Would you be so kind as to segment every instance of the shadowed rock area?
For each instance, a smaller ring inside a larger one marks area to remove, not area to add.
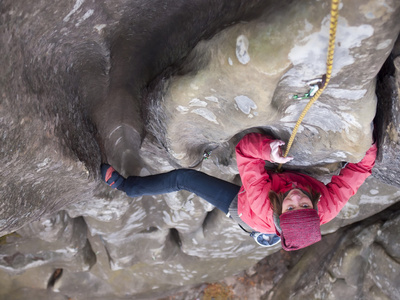
[[[234,276],[230,276],[216,283],[206,283],[161,299],[208,299],[212,297],[216,298],[245,299],[361,299],[398,299],[399,292],[397,275],[399,266],[399,256],[397,243],[392,241],[398,236],[399,208],[398,202],[382,212],[356,223],[346,226],[331,234],[325,235],[320,242],[310,247],[294,252],[280,251],[266,257],[252,267]]]
[[[265,132],[287,141],[298,118],[308,99],[293,99],[310,91],[308,82],[324,76],[329,33],[329,1],[107,1],[97,2],[82,0],[59,3],[44,0],[33,2],[3,0],[0,5],[0,94],[0,161],[2,165],[0,179],[0,298],[9,299],[69,299],[157,299],[186,287],[219,280],[248,268],[267,256],[281,254],[279,245],[267,251],[259,246],[230,219],[200,198],[185,191],[165,195],[131,198],[106,186],[99,178],[100,162],[110,162],[123,176],[155,174],[183,167],[194,168],[225,180],[240,184],[233,148],[243,135],[250,131]],[[373,141],[373,122],[379,145],[379,157],[371,176],[335,219],[322,227],[322,233],[339,238],[343,227],[375,215],[400,200],[399,125],[400,47],[400,3],[394,0],[380,1],[344,0],[340,6],[332,79],[323,94],[306,115],[289,154],[295,159],[283,167],[310,174],[325,182],[339,172],[343,162],[359,162]],[[307,249],[303,257],[323,257],[321,253],[329,252],[320,284],[301,292],[305,299],[327,294],[343,298],[361,297],[367,290],[389,298],[397,293],[398,279],[384,268],[397,268],[396,214],[373,225],[361,222],[349,231],[356,244],[335,241],[335,251],[320,243]],[[269,285],[268,299],[279,299],[281,293],[294,293],[283,278],[275,287]],[[298,279],[305,271],[305,264],[297,264],[293,269],[277,268],[277,274],[288,272]],[[335,278],[332,290],[325,291],[323,281]],[[295,286],[303,286],[314,279],[310,274]],[[358,277],[348,270],[353,265],[362,271]],[[342,296],[343,286],[355,287]],[[204,159],[204,152],[211,152],[209,159]],[[348,259],[345,265],[337,262]]]

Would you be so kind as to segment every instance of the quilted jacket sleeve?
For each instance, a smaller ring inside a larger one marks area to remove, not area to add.
[[[265,169],[265,160],[270,160],[270,154],[271,152],[270,143],[275,140],[264,135],[256,133],[250,133],[241,140],[236,147],[236,152],[237,164],[248,203],[254,213],[258,215],[262,215],[266,214],[269,208],[269,203],[265,196],[267,194],[266,190],[270,189],[269,176]]]
[[[371,174],[373,166],[374,166],[377,152],[377,147],[374,143],[367,152],[364,158],[358,163],[348,163],[345,168],[342,169],[339,175],[333,176],[331,182],[326,186],[328,194],[323,196],[318,206],[322,213],[321,224],[327,223],[337,215],[347,202],[357,191],[364,182]]]

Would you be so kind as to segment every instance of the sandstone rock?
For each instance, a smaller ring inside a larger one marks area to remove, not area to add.
[[[6,243],[1,246],[2,250],[0,264],[0,269],[12,273],[20,273],[28,269],[46,264],[56,265],[59,267],[67,267],[72,271],[88,271],[92,265],[96,262],[96,257],[92,250],[89,242],[86,236],[87,228],[82,218],[71,219],[65,212],[61,212],[53,217],[33,222],[19,230],[16,235],[12,235],[6,239]]]
[[[399,222],[398,204],[394,207],[359,224],[340,229],[333,234],[325,236],[322,241],[307,249],[295,267],[288,271],[272,290],[265,295],[262,299],[281,299],[295,296],[298,299],[322,298],[327,299],[349,298],[372,299],[398,299],[399,292],[398,275],[400,265],[398,260],[385,250],[393,242],[381,237],[390,235],[397,231],[397,227],[391,226]]]
[[[53,290],[69,297],[89,298],[155,297],[182,286],[217,280],[251,266],[263,257],[277,251],[279,247],[266,251],[258,246],[228,218],[205,202],[187,192],[132,199],[100,183],[98,171],[100,163],[106,160],[125,176],[154,174],[181,167],[192,167],[240,185],[234,154],[234,145],[248,131],[262,131],[287,140],[296,121],[307,100],[294,100],[293,95],[308,92],[307,82],[324,75],[329,21],[329,7],[326,2],[303,1],[218,1],[213,3],[180,1],[168,2],[122,1],[55,3],[44,0],[32,3],[5,0],[1,5],[0,65],[4,66],[0,72],[2,92],[0,107],[1,146],[0,161],[3,165],[0,184],[0,236],[16,231],[22,237],[8,237],[2,252],[1,293],[21,298],[36,288],[35,295],[40,297],[55,269],[62,267],[64,271]],[[327,182],[343,161],[359,161],[370,146],[376,101],[376,76],[393,47],[400,30],[399,12],[400,4],[393,0],[384,2],[345,1],[341,5],[332,82],[304,119],[291,151],[295,159],[286,168],[302,170]],[[399,185],[394,175],[398,167],[398,124],[396,72],[382,76],[378,82],[379,118],[376,124],[381,140],[381,159],[374,174],[334,221],[323,228],[324,233],[336,231],[342,226],[361,220],[382,210],[399,199]],[[327,292],[321,287],[319,293],[342,294],[344,282],[351,285],[347,295],[359,295],[356,273],[342,267],[336,286]],[[393,295],[397,290],[382,291],[388,280],[397,281],[388,270],[374,267],[373,280],[364,284],[375,294]],[[387,246],[388,256],[369,238],[372,245],[370,258],[379,263],[399,259],[395,247]],[[352,247],[348,252],[355,258],[354,269],[362,269],[366,256],[364,243],[362,248]],[[327,247],[317,251],[319,255],[341,256]],[[396,234],[382,231],[382,243]],[[302,264],[296,272],[297,279],[307,272]],[[78,251],[73,255],[64,251],[69,247]],[[203,160],[205,152],[212,154],[208,160]]]
[[[374,176],[393,185],[400,186],[400,182],[396,172],[400,169],[398,155],[400,148],[399,132],[400,126],[400,118],[399,114],[400,102],[400,82],[399,51],[400,39],[397,39],[396,46],[391,56],[384,65],[378,77],[377,94],[380,100],[377,109],[377,117],[376,128],[381,151],[379,153],[379,162],[374,170]],[[393,159],[392,163],[388,162]]]

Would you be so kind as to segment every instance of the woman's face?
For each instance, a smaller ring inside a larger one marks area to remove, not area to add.
[[[304,194],[301,190],[297,189],[292,189],[289,193],[284,199],[282,205],[282,213],[293,210],[314,208],[313,207],[312,202],[308,196]]]

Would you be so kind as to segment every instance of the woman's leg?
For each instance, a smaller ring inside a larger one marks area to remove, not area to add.
[[[180,169],[166,173],[141,177],[135,176],[131,176],[126,179],[118,189],[125,191],[129,197],[136,197],[144,195],[157,195],[182,190],[186,190],[195,194],[217,207],[227,215],[230,204],[239,191],[240,187],[236,185],[195,170],[187,169]]]

